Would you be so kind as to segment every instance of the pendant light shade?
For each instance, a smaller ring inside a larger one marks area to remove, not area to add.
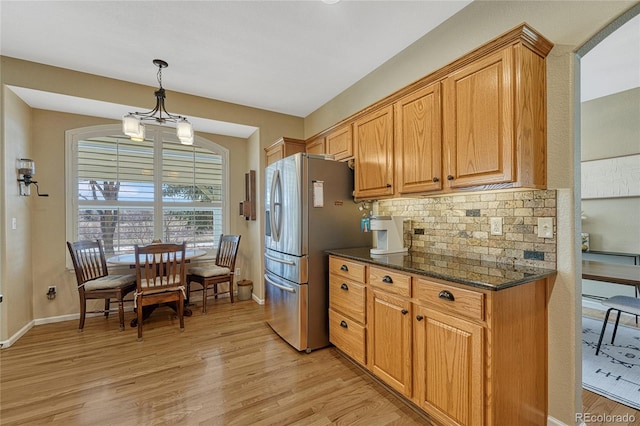
[[[154,121],[159,124],[163,124],[167,122],[176,123],[176,127],[177,135],[181,143],[187,145],[192,145],[194,140],[194,132],[191,124],[185,116],[170,114],[165,107],[165,91],[162,85],[162,69],[168,67],[168,63],[160,59],[154,59],[153,62],[158,68],[157,79],[158,77],[159,88],[155,91],[156,103],[155,108],[147,112],[131,112],[123,116],[123,133],[135,141],[142,141],[145,137],[145,126],[142,121]]]

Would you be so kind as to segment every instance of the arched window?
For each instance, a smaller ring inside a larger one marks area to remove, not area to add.
[[[181,145],[172,129],[148,125],[146,139],[137,143],[122,135],[120,125],[106,125],[66,131],[67,239],[71,241],[101,239],[107,255],[133,252],[135,244],[146,244],[158,239],[164,242],[187,242],[188,247],[209,250],[216,250],[218,237],[228,229],[227,177],[228,150],[203,138],[197,137],[193,146]]]

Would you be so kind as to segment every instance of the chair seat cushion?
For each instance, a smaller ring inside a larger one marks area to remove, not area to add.
[[[117,289],[118,288],[125,287],[130,284],[135,284],[136,280],[135,275],[129,274],[125,275],[109,275],[85,282],[84,285],[85,290]]]
[[[602,301],[602,304],[611,308],[619,310],[631,314],[640,315],[640,299],[634,297],[617,295]]]
[[[216,276],[220,276],[227,275],[231,272],[229,268],[217,266],[213,266],[199,267],[192,267],[189,271],[189,275],[201,276],[206,278]]]

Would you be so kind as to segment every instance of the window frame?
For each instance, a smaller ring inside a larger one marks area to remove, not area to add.
[[[78,237],[78,205],[79,207],[77,180],[78,176],[78,141],[86,139],[109,136],[121,136],[128,139],[122,132],[122,127],[118,123],[108,125],[99,125],[67,130],[65,134],[65,205],[66,237],[67,241],[76,241]],[[209,150],[218,154],[222,157],[222,187],[224,195],[221,202],[222,220],[222,233],[228,233],[230,221],[229,202],[229,150],[222,146],[205,138],[196,135],[194,139],[195,146]],[[161,142],[180,143],[173,128],[158,126],[146,125],[146,139],[154,140],[154,153],[160,140]],[[162,155],[154,154],[154,168],[161,171]],[[157,237],[158,230],[162,231],[162,216],[157,221],[154,217],[154,233]],[[160,203],[160,211],[167,207],[162,201],[162,196],[156,197],[156,201],[152,204],[155,210],[158,206],[155,204]],[[214,254],[218,247],[212,247],[208,252],[206,257]],[[70,259],[67,255],[67,268],[74,268]],[[155,190],[161,192],[161,188]]]

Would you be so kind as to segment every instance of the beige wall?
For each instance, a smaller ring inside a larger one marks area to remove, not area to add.
[[[5,298],[2,303],[0,337],[9,336],[16,333],[26,325],[33,317],[32,294],[33,294],[31,269],[32,257],[32,246],[30,242],[32,233],[32,222],[31,211],[38,208],[36,200],[32,197],[19,196],[19,188],[16,171],[16,160],[20,158],[34,158],[31,128],[32,114],[30,108],[11,92],[3,89],[4,131],[2,137],[12,143],[5,145],[3,150],[6,161],[2,185],[5,201],[4,221],[5,238],[1,243],[0,261],[3,265],[0,280],[0,291]],[[16,218],[17,229],[13,230],[11,226],[12,218]],[[13,202],[6,202],[9,198]]]
[[[320,108],[305,119],[305,136],[309,137],[427,74],[445,65],[458,57],[525,21],[556,45],[547,58],[548,122],[548,188],[557,189],[557,266],[558,272],[549,303],[549,415],[567,424],[575,424],[575,413],[581,411],[580,334],[580,283],[576,276],[578,253],[577,237],[579,206],[574,194],[574,147],[576,116],[576,88],[574,82],[577,62],[574,51],[597,33],[611,21],[638,2],[595,1],[589,2],[555,1],[476,1],[389,61]]]
[[[640,154],[640,87],[585,102],[581,105],[581,160],[584,161],[636,154]],[[590,242],[592,250],[634,253],[640,253],[640,197],[592,199],[582,201],[582,209],[587,217],[582,222],[582,231],[590,233]]]

